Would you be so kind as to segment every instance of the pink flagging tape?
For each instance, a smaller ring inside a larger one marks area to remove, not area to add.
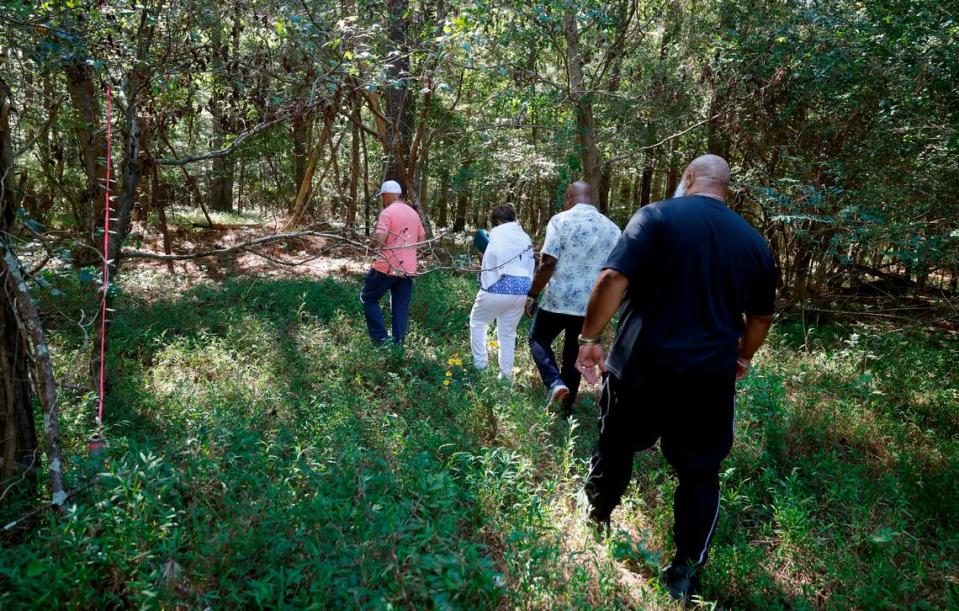
[[[99,374],[99,400],[97,420],[98,431],[102,432],[104,403],[105,399],[105,351],[107,304],[107,299],[109,287],[109,262],[110,212],[111,156],[112,92],[112,85],[107,84],[106,139],[106,160],[105,201],[103,234],[104,238],[103,247],[102,293],[101,316],[100,351]]]

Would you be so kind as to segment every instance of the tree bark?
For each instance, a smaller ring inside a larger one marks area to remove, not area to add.
[[[51,503],[58,511],[62,509],[67,497],[64,486],[63,467],[60,444],[56,386],[48,347],[39,314],[31,298],[19,267],[19,262],[11,250],[7,248],[0,264],[0,274],[5,280],[5,293],[13,295],[18,321],[29,337],[33,345],[32,355],[36,366],[36,385],[43,410],[43,422],[48,462],[47,467],[50,477]],[[29,412],[30,424],[22,423],[24,427],[32,427],[32,408]],[[34,431],[34,447],[36,447]],[[16,335],[22,337],[19,331]]]
[[[162,237],[163,247],[164,254],[172,254],[172,245],[165,212],[165,208],[168,200],[166,184],[160,180],[158,167],[153,166],[152,171],[152,186],[151,190],[153,197],[153,206],[157,213],[157,225]],[[167,267],[170,274],[175,274],[173,262],[168,262]]]
[[[393,47],[399,51],[391,57],[387,66],[387,73],[391,83],[386,92],[386,106],[387,130],[385,143],[389,157],[385,174],[385,180],[398,180],[405,190],[411,187],[407,179],[404,155],[409,151],[413,124],[413,106],[408,86],[410,66],[410,44],[408,36],[409,21],[409,0],[387,0],[388,21],[387,28],[388,39]]]
[[[444,228],[448,226],[448,218],[449,184],[450,179],[449,172],[444,169],[440,175],[440,194],[438,206],[437,225]]]
[[[650,156],[646,156],[644,165],[642,171],[640,190],[639,205],[640,207],[650,204],[651,196],[653,177],[654,167],[652,158]]]
[[[80,152],[82,165],[87,178],[87,185],[80,200],[81,204],[76,221],[85,233],[87,240],[93,243],[98,221],[102,218],[106,172],[106,163],[100,160],[106,160],[106,132],[101,127],[102,119],[98,97],[98,92],[94,82],[93,67],[83,59],[64,65],[68,92],[77,116],[75,132],[81,148]]]
[[[352,111],[354,119],[352,123],[351,142],[351,169],[349,185],[349,198],[346,219],[347,227],[353,229],[356,225],[356,218],[358,206],[358,184],[361,168],[359,122],[360,120],[359,104],[356,102]]]
[[[36,453],[38,446],[32,408],[32,392],[29,377],[29,347],[19,328],[15,296],[6,289],[0,292],[0,415],[2,419],[0,426],[0,480],[7,480],[19,472],[35,475],[37,467]],[[9,247],[6,236],[14,221],[16,213],[12,137],[9,120],[12,109],[12,97],[5,82],[0,77],[0,251],[0,255],[6,255]]]
[[[453,232],[461,232],[465,230],[466,218],[468,203],[468,195],[465,187],[458,190],[457,195],[457,199],[456,210],[453,227]]]
[[[295,187],[298,188],[302,183],[306,170],[308,155],[308,149],[310,137],[310,120],[301,113],[299,113],[293,117],[292,122],[293,158],[293,178]]]
[[[106,263],[104,267],[107,281],[112,282],[118,272],[122,245],[129,231],[131,211],[136,198],[144,167],[140,154],[142,138],[139,119],[140,106],[139,99],[141,93],[148,84],[147,76],[149,72],[145,67],[146,58],[152,44],[156,25],[155,13],[159,8],[145,8],[141,10],[138,32],[135,39],[137,43],[136,62],[127,74],[126,83],[126,99],[123,161],[121,167],[121,192],[118,209],[110,215],[113,226],[103,228],[112,232],[108,251],[103,254]],[[108,315],[105,326],[96,326],[94,349],[90,362],[93,387],[100,388],[101,341],[105,352],[108,346],[109,330],[112,321]],[[108,312],[112,311],[113,291],[108,291],[106,298]]]
[[[331,134],[332,120],[331,106],[327,110],[324,117],[324,123],[318,140],[310,154],[304,176],[299,188],[290,218],[284,227],[285,231],[301,223],[312,194],[312,182],[320,156]]]
[[[236,163],[235,159],[231,154],[213,158],[212,164],[212,176],[209,195],[209,206],[213,211],[230,212],[233,208],[233,193]],[[220,22],[215,25],[211,36],[213,47],[213,59],[212,64],[215,71],[214,82],[217,76],[227,73],[227,66],[231,61],[231,56],[238,55],[239,9],[237,9],[232,28],[232,45],[224,41]],[[231,109],[227,108],[224,93],[214,86],[213,93],[215,99],[210,99],[210,109],[213,119],[215,133],[213,146],[217,151],[224,146],[227,134],[234,132],[236,122]],[[235,81],[231,88],[233,100],[238,97]]]
[[[566,15],[565,33],[567,45],[567,62],[569,74],[570,94],[573,103],[577,126],[577,133],[584,180],[592,186],[594,202],[599,200],[601,176],[600,167],[600,155],[595,140],[594,125],[591,95],[585,91],[582,57],[580,51],[578,26],[574,9],[570,9]]]

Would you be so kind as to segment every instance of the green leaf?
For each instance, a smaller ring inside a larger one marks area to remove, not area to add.
[[[38,560],[34,560],[27,566],[26,573],[27,577],[31,578],[35,578],[39,576],[45,572],[45,565]]]

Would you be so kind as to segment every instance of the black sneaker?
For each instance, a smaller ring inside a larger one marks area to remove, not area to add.
[[[680,601],[689,602],[693,596],[699,595],[699,580],[695,568],[687,566],[677,566],[671,565],[665,569],[663,577],[663,582],[671,597],[675,600]]]
[[[609,514],[604,516],[599,514],[595,508],[589,503],[587,496],[584,490],[580,490],[576,498],[577,505],[594,535],[604,540],[611,533],[611,523]]]

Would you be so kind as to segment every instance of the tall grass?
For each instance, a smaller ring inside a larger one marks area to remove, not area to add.
[[[472,279],[435,274],[417,281],[406,351],[373,348],[366,337],[355,280],[286,280],[242,278],[155,300],[123,295],[112,339],[107,420],[108,455],[100,465],[85,457],[84,441],[91,432],[92,397],[65,395],[64,424],[73,487],[102,473],[91,488],[78,494],[65,518],[44,517],[8,534],[0,547],[0,606],[272,607],[611,608],[663,606],[669,603],[656,584],[657,568],[670,553],[671,499],[675,484],[662,457],[652,451],[636,457],[636,477],[607,541],[595,539],[583,523],[576,499],[595,434],[595,402],[585,391],[570,425],[543,408],[543,395],[524,347],[518,348],[520,372],[512,388],[471,370],[466,321],[475,288]],[[706,599],[734,607],[938,607],[959,605],[956,579],[959,467],[959,398],[955,339],[866,328],[821,328],[810,336],[788,322],[778,325],[755,370],[741,386],[736,448],[725,466],[721,517],[704,583]],[[62,369],[80,342],[73,328],[51,322]],[[4,522],[25,507],[14,502],[0,509]]]

